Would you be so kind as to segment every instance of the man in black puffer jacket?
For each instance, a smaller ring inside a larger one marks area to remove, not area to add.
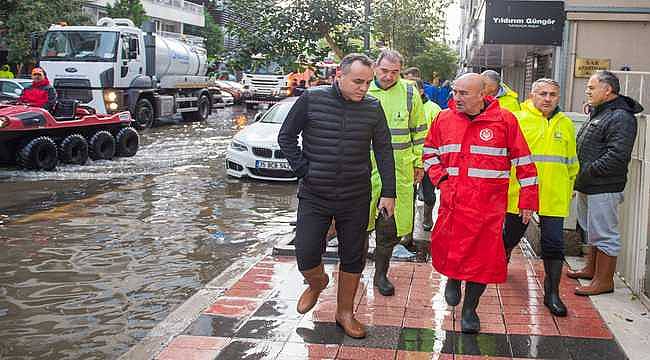
[[[279,144],[293,170],[300,179],[298,193],[299,200],[295,244],[298,267],[309,285],[298,301],[297,308],[299,313],[306,313],[314,306],[321,292],[327,286],[329,279],[322,264],[322,251],[325,247],[326,236],[331,220],[335,220],[338,240],[340,264],[339,269],[336,321],[349,337],[362,338],[366,336],[365,327],[353,317],[354,298],[364,266],[368,246],[366,232],[371,195],[371,170],[370,153],[371,143],[377,162],[383,186],[379,207],[389,216],[393,216],[396,193],[395,169],[390,131],[379,101],[366,95],[369,85],[373,81],[372,60],[361,54],[349,54],[340,63],[341,74],[333,85],[308,89],[295,103],[283,124],[278,137]],[[302,134],[302,150],[298,145],[298,134]]]
[[[586,296],[612,292],[614,288],[613,278],[616,266],[616,262],[621,246],[621,240],[618,228],[618,206],[623,200],[623,192],[626,184],[628,167],[637,132],[637,122],[634,114],[642,112],[644,108],[633,99],[619,94],[620,86],[618,78],[610,71],[599,71],[590,78],[586,90],[587,100],[591,109],[589,119],[577,134],[577,152],[580,168],[574,187],[577,192],[577,214],[579,226],[586,232],[587,241],[591,247],[584,269],[576,271],[569,271],[568,276],[574,278],[592,279],[590,285],[576,287],[576,294]]]

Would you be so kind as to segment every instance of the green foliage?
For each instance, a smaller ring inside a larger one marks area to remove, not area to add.
[[[211,14],[207,10],[205,13],[205,25],[202,31],[202,35],[205,39],[205,45],[208,57],[213,58],[217,57],[224,52],[224,38],[223,33],[219,25],[215,21]]]
[[[136,26],[139,27],[146,21],[148,20],[145,9],[139,0],[118,0],[112,5],[107,3],[106,9],[108,16],[112,18],[127,18],[133,21]]]
[[[421,71],[423,79],[429,81],[431,80],[434,74],[441,79],[453,79],[456,73],[457,68],[458,56],[455,50],[453,50],[446,45],[433,41],[428,41],[425,45],[426,47],[424,51],[417,55],[407,60],[408,66],[417,66]]]
[[[5,32],[9,56],[8,61],[15,64],[19,64],[32,62],[30,41],[32,33],[41,33],[47,30],[52,23],[65,22],[72,25],[89,25],[89,19],[82,13],[82,5],[86,2],[79,0],[32,0],[28,1],[14,0],[5,0],[6,6],[3,6],[3,23],[0,27],[0,32]]]

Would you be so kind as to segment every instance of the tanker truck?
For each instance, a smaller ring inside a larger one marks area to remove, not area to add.
[[[78,26],[52,25],[44,35],[39,58],[40,62],[57,91],[60,99],[75,100],[94,108],[99,113],[111,114],[126,110],[131,112],[135,127],[142,128],[151,127],[161,117],[180,113],[185,121],[203,121],[211,114],[213,90],[207,76],[206,52],[203,46],[162,37],[154,33],[155,27],[152,22],[145,23],[142,29],[136,28],[130,19],[101,18],[95,26]],[[40,44],[33,44],[37,49]]]

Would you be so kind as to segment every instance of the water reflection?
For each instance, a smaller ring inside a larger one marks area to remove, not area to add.
[[[223,163],[226,148],[234,131],[233,125],[251,116],[240,111],[225,110],[206,122],[159,127],[142,135],[143,147],[137,156],[118,163],[95,163],[82,167],[64,167],[53,173],[24,172],[13,169],[0,169],[0,250],[0,358],[65,359],[116,358],[140,339],[172,310],[238,258],[267,252],[277,239],[286,237],[293,230],[289,224],[295,217],[295,184],[279,184],[226,179]]]

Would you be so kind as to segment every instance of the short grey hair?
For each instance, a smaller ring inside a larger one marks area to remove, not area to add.
[[[502,78],[501,80],[501,75],[497,72],[493,70],[486,70],[481,73],[481,76],[488,79],[493,82],[497,84],[501,84]]]
[[[560,89],[560,85],[556,80],[548,78],[542,78],[538,79],[534,82],[533,83],[531,87],[531,92],[535,92],[536,88],[544,84],[553,86],[557,88],[558,90]]]
[[[382,50],[378,57],[375,64],[380,65],[381,61],[385,59],[392,63],[397,63],[397,62],[401,65],[405,64],[404,63],[404,59],[403,57],[398,51],[389,49],[386,49]]]
[[[598,81],[606,84],[610,86],[614,94],[618,95],[620,92],[620,82],[617,76],[611,72],[606,70],[601,70],[596,72],[591,76],[595,76]]]
[[[354,62],[359,62],[363,65],[367,67],[372,67],[373,63],[372,59],[365,54],[357,53],[350,53],[344,57],[341,61],[339,66],[342,73],[347,74],[351,67]]]

